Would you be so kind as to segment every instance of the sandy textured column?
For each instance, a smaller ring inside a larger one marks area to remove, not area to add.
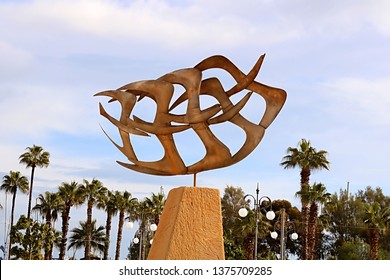
[[[180,187],[171,190],[168,196],[148,258],[150,260],[224,260],[223,236],[221,208],[219,189],[192,187]]]

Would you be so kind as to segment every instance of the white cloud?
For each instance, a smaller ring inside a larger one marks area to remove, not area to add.
[[[68,89],[63,89],[41,85],[14,85],[14,88],[1,94],[0,109],[2,115],[6,117],[7,121],[1,122],[0,129],[8,133],[1,138],[14,137],[17,135],[44,137],[46,132],[51,131],[61,131],[67,133],[71,133],[88,132],[92,129],[97,131],[98,115],[96,114],[96,126],[90,125],[93,118],[93,110],[88,111],[81,109],[88,107],[83,98],[78,98],[75,93]]]
[[[349,78],[341,78],[327,84],[326,87],[329,90],[325,94],[330,98],[331,104],[329,108],[334,115],[342,118],[343,119],[354,119],[361,124],[383,125],[390,126],[390,78],[367,79]]]
[[[2,143],[0,146],[0,153],[2,154],[2,158],[7,160],[1,160],[0,163],[0,172],[3,172],[8,174],[9,171],[16,171],[24,169],[19,163],[19,157],[24,151],[25,147],[21,147],[17,145],[9,143]],[[26,176],[27,172],[26,174],[22,174]]]
[[[8,4],[4,4],[0,13],[1,18],[20,33],[25,33],[29,37],[39,36],[50,40],[49,36],[58,40],[68,40],[66,35],[58,37],[58,33],[65,34],[74,32],[79,35],[109,41],[113,44],[119,44],[124,41],[131,42],[135,45],[139,44],[154,47],[166,47],[172,49],[209,49],[215,47],[232,47],[242,45],[249,42],[266,44],[283,41],[296,35],[292,28],[286,29],[286,21],[282,24],[274,24],[274,20],[260,24],[266,16],[267,10],[262,11],[262,6],[252,7],[259,10],[259,16],[254,17],[252,9],[250,18],[233,14],[242,8],[241,4],[227,5],[223,3],[217,8],[213,4],[202,2],[194,2],[188,5],[174,5],[166,1],[134,1],[126,5],[119,5],[117,1],[67,1],[61,0],[55,1],[41,0],[37,1]],[[284,17],[280,16],[275,20],[278,21]],[[14,36],[10,32],[7,36]],[[64,43],[69,46],[69,41]],[[24,28],[28,26],[28,31]]]
[[[0,72],[0,79],[5,81],[10,79],[14,80],[14,76],[18,76],[22,73],[26,73],[30,68],[30,67],[33,62],[33,56],[30,52],[26,50],[12,45],[4,41],[0,41],[0,59],[1,63]]]
[[[157,57],[164,55],[163,47],[179,54],[187,51],[192,53],[188,60],[195,59],[199,49],[218,49],[224,51],[224,47],[239,47],[237,56],[246,56],[246,43],[254,50],[274,45],[286,57],[300,49],[305,55],[306,45],[294,45],[294,50],[284,43],[293,39],[350,36],[369,26],[384,36],[388,35],[390,18],[386,16],[390,2],[384,1],[332,1],[321,2],[304,0],[298,1],[189,1],[175,3],[171,1],[128,1],[92,1],[38,0],[34,1],[0,3],[0,18],[9,27],[3,31],[0,54],[6,68],[14,69],[13,76],[26,75],[26,70],[32,70],[30,80],[13,86],[6,85],[1,93],[0,110],[8,120],[0,124],[1,131],[9,131],[2,139],[10,140],[30,135],[43,136],[54,130],[69,133],[96,131],[96,135],[103,135],[97,125],[103,119],[98,116],[97,104],[98,100],[92,99],[93,90],[87,88],[99,82],[99,77],[112,69],[104,69],[96,75],[95,52],[111,57],[113,53],[117,59],[113,64],[127,64],[122,51],[131,53],[134,47],[146,46],[147,50],[140,53],[137,69],[142,69],[151,79],[149,67],[143,65],[151,52]],[[389,125],[389,79],[371,79],[342,78],[325,85],[327,101],[326,109],[341,120],[358,120],[362,123]],[[318,73],[301,73],[302,69],[311,65],[313,56],[297,57],[299,63],[295,65],[291,59],[285,61],[287,71],[300,73],[301,82],[312,84],[310,80],[317,77]],[[344,56],[348,49],[329,49],[325,54],[321,48],[315,50],[327,60],[332,52],[338,54],[346,68],[350,67]],[[118,73],[116,67],[111,75],[123,75],[114,82],[109,76],[104,84],[122,85],[117,80],[132,81],[134,73]],[[281,115],[296,101],[292,92]],[[91,54],[89,60],[78,60],[77,54]],[[82,97],[79,84],[90,99]],[[64,86],[68,79],[78,82],[77,86],[71,83]],[[325,72],[320,75],[331,76],[336,72]],[[352,52],[360,50],[358,42]],[[165,59],[170,62],[175,65],[175,59]],[[351,40],[346,47],[355,46]],[[112,51],[116,47],[120,49],[121,53]],[[302,96],[309,95],[304,88]],[[237,65],[241,68],[243,63],[238,61]],[[112,160],[121,159],[113,155]],[[293,115],[300,119],[300,113]],[[67,60],[73,54],[72,61]]]
[[[390,18],[387,16],[390,10],[390,4],[387,0],[373,2],[367,1],[311,1],[305,0],[293,1],[191,1],[181,4],[170,1],[130,1],[126,4],[120,1],[94,0],[79,1],[60,0],[56,1],[44,0],[1,4],[0,18],[11,27],[31,39],[35,36],[62,41],[68,47],[72,39],[65,35],[75,33],[79,36],[109,41],[115,45],[124,41],[151,47],[166,47],[172,49],[212,49],[216,47],[228,47],[241,46],[248,43],[264,46],[314,34],[324,37],[333,36],[347,36],[355,33],[366,26],[370,26],[385,36],[389,35]],[[96,43],[91,49],[98,48],[100,44]],[[8,36],[13,36],[13,32],[8,31]]]
[[[366,15],[367,19],[367,21],[371,23],[382,35],[386,36],[390,36],[390,19],[388,15],[389,15],[390,9],[390,2],[386,0],[379,0],[374,3],[369,1],[363,1],[365,2],[365,6],[363,7],[365,11],[364,15]]]
[[[323,38],[344,37],[348,37],[370,26],[374,32],[375,30],[384,36],[390,35],[389,31],[390,21],[388,15],[390,11],[390,2],[383,0],[372,2],[364,0],[358,0],[336,1],[338,0],[322,1],[299,0],[297,1],[285,1],[275,8],[280,9],[280,14],[284,15],[287,22],[290,22],[292,29],[294,27],[302,32],[301,36],[315,35],[319,35]]]

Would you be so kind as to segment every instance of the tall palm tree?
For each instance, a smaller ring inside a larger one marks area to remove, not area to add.
[[[149,212],[152,217],[155,224],[158,225],[164,206],[165,202],[165,197],[163,193],[159,192],[158,194],[152,193],[152,195],[150,198],[148,197],[145,198],[145,201],[149,209]]]
[[[103,203],[97,205],[99,209],[100,208],[104,209],[107,215],[106,218],[106,223],[105,230],[106,228],[105,239],[105,244],[103,258],[104,260],[108,260],[108,256],[110,241],[110,236],[112,220],[112,217],[117,214],[118,210],[115,194],[110,191],[108,191],[106,198]]]
[[[379,201],[378,203],[377,201],[370,205],[365,205],[364,210],[365,210],[364,221],[368,226],[368,235],[370,247],[370,259],[375,260],[379,258],[378,251],[379,253],[379,247],[380,235],[389,227],[390,221],[390,207],[381,208]]]
[[[116,251],[115,258],[117,261],[120,257],[120,248],[122,237],[123,226],[125,218],[125,213],[127,212],[132,213],[130,212],[135,212],[135,208],[137,204],[138,200],[136,198],[132,198],[131,192],[125,191],[121,193],[117,191],[115,194],[117,209],[119,212],[118,230],[117,235]]]
[[[326,157],[328,152],[321,150],[317,151],[313,146],[312,148],[310,141],[302,139],[298,144],[298,148],[289,147],[287,150],[287,154],[282,159],[281,165],[286,169],[298,167],[301,169],[300,174],[300,191],[304,192],[308,191],[311,172],[313,170],[319,170],[324,169],[329,170],[329,166],[330,164]],[[309,220],[308,222],[309,214],[308,201],[301,200],[302,207],[301,211],[302,215],[303,232],[301,234],[302,246],[301,259],[307,259],[308,253],[308,240]]]
[[[58,217],[58,213],[60,202],[59,197],[57,193],[52,193],[48,191],[47,190],[44,194],[40,194],[38,197],[38,201],[36,205],[32,208],[32,211],[36,211],[40,213],[44,218],[45,216],[45,222],[49,228],[52,228],[52,222],[56,221]]]
[[[147,230],[147,224],[152,220],[154,220],[154,216],[152,214],[151,208],[149,203],[148,203],[146,199],[144,199],[136,203],[136,208],[135,212],[129,213],[130,215],[127,219],[131,220],[135,220],[139,222],[139,226],[138,233],[140,238],[140,242],[139,247],[140,248],[139,255],[139,259],[145,259],[147,255],[148,246],[149,246],[147,242],[151,236],[150,235],[150,234]]]
[[[87,232],[87,222],[80,222],[80,228],[75,228],[71,230],[72,234],[70,237],[70,241],[68,247],[68,251],[71,247],[77,249],[87,246],[87,243],[90,243],[90,247],[95,251],[104,252],[104,239],[105,241],[104,227],[100,226],[96,229],[96,220],[91,220],[91,232],[90,236]],[[88,255],[89,259],[91,257]]]
[[[58,187],[58,193],[60,201],[60,209],[62,221],[62,228],[61,226],[62,236],[60,248],[59,259],[64,260],[65,256],[67,241],[67,236],[69,228],[69,224],[70,214],[71,207],[79,205],[83,202],[80,198],[78,191],[80,184],[75,181],[71,181],[70,183],[64,182]]]
[[[79,188],[79,195],[82,200],[87,202],[87,214],[86,229],[87,237],[86,235],[85,253],[84,258],[88,261],[89,257],[91,246],[92,215],[93,207],[99,203],[103,202],[107,194],[107,190],[99,180],[94,179],[90,182],[84,178],[83,183]]]
[[[32,167],[31,168],[30,189],[28,207],[27,218],[30,219],[32,195],[33,185],[33,184],[35,169],[37,167],[48,167],[50,160],[49,161],[50,156],[49,152],[43,150],[43,148],[39,146],[35,145],[32,146],[34,147],[28,147],[26,148],[27,152],[23,153],[19,158],[21,164],[25,164],[27,168],[28,167]]]
[[[323,205],[329,201],[331,197],[331,194],[327,192],[324,184],[320,183],[315,183],[311,185],[307,191],[300,191],[295,194],[302,199],[300,200],[310,204],[309,209],[309,215],[308,222],[309,226],[308,233],[308,252],[307,259],[312,260],[317,258],[317,253],[319,233],[319,228],[318,224],[319,220],[318,215],[319,205]]]
[[[15,203],[17,190],[19,190],[23,193],[27,193],[29,188],[28,180],[24,175],[23,177],[19,171],[10,171],[9,175],[5,175],[3,178],[2,185],[1,183],[0,189],[12,194],[11,219],[10,217],[10,229],[12,229],[14,218]],[[10,258],[11,252],[12,241],[10,237],[9,249],[9,253],[8,258]]]
[[[38,197],[39,203],[36,204],[32,209],[32,211],[37,211],[42,215],[45,217],[46,224],[49,230],[53,228],[52,225],[52,221],[54,222],[57,220],[59,207],[60,207],[60,202],[59,195],[56,193],[51,193],[47,191],[46,191],[44,195],[40,194]],[[52,259],[52,254],[53,244],[48,244],[46,247],[45,251],[44,260],[48,260]]]

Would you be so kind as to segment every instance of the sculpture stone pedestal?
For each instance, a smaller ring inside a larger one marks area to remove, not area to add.
[[[218,189],[191,187],[181,187],[170,190],[160,221],[148,256],[148,260],[224,260],[224,249],[223,236],[220,194]]]

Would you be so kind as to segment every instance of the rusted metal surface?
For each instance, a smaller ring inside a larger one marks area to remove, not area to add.
[[[207,58],[192,68],[178,70],[167,74],[155,80],[147,80],[130,83],[117,89],[100,92],[94,95],[111,97],[109,102],[118,101],[121,106],[121,113],[118,120],[107,113],[103,106],[99,102],[100,114],[118,128],[121,139],[122,145],[117,144],[105,133],[112,142],[127,158],[132,163],[118,162],[121,166],[143,173],[155,175],[173,175],[196,174],[203,171],[230,166],[240,161],[249,155],[259,144],[267,128],[273,121],[281,110],[286,99],[286,94],[284,90],[259,83],[255,80],[264,59],[264,55],[262,55],[247,75],[240,70],[226,57],[217,55]],[[194,164],[186,166],[177,148],[173,135],[192,128],[203,144],[206,151],[204,157]],[[158,161],[142,161],[138,160],[131,141],[131,134],[147,137],[153,135],[158,139],[164,150],[164,156]],[[236,153],[232,155],[229,148],[215,136],[210,127],[228,121],[245,131],[246,139],[242,146]],[[240,110],[249,102],[252,94],[257,94],[264,98],[266,107],[262,117],[258,124],[249,121],[240,114]],[[157,106],[153,122],[147,122],[131,114],[138,101],[144,98],[149,98],[155,102]],[[232,88],[225,90],[220,80],[217,77],[202,79],[202,72],[214,68],[223,70],[232,76],[236,83]],[[216,99],[218,103],[205,109],[200,109],[200,95],[207,95]],[[249,91],[239,102],[233,104],[230,97],[245,90]],[[186,101],[186,113],[181,115],[171,113],[175,108]],[[186,90],[175,101],[173,98],[175,89],[174,85],[180,85]]]

